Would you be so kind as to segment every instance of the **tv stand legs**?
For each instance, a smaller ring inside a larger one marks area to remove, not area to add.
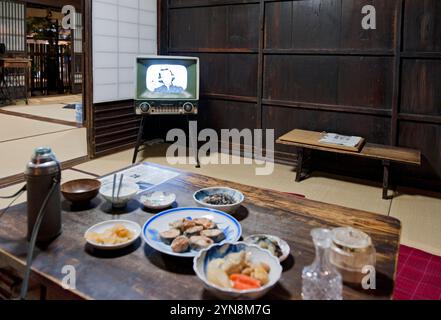
[[[199,151],[198,141],[190,141],[190,148],[193,149],[195,159],[196,163],[195,167],[198,168],[200,168],[200,164],[198,151]],[[190,139],[193,140],[191,137],[193,136],[191,135],[190,134]]]
[[[145,123],[146,119],[144,116],[142,116],[136,142],[133,155],[132,164],[135,164],[137,157],[138,151],[139,153],[139,148],[142,143],[142,139],[144,128]]]
[[[196,155],[196,166],[194,167],[199,168],[200,168],[200,163],[198,153]]]
[[[132,164],[136,164],[137,154],[138,156],[140,146],[143,144],[143,133],[146,121],[146,117],[142,116],[139,129],[135,146],[132,160]],[[189,146],[192,151],[194,154],[196,164],[195,166],[196,168],[200,168],[199,152],[199,147],[197,139],[197,137],[195,142],[192,135],[190,131],[189,134]],[[187,122],[189,122],[189,118],[187,115]]]
[[[193,128],[190,124],[190,116],[186,115],[187,122],[189,130],[188,131],[189,143],[190,157],[192,156],[192,152],[196,162],[195,166],[196,168],[200,168],[199,154],[199,148],[197,126]],[[192,129],[196,129],[196,132],[192,132]],[[195,140],[194,138],[196,138],[196,142]]]

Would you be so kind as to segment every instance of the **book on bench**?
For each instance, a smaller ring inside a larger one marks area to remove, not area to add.
[[[360,152],[364,145],[365,139],[361,137],[353,136],[346,136],[333,133],[311,131],[296,129],[291,131],[279,138],[280,141],[283,141],[301,145],[301,144],[335,149],[356,152]]]
[[[347,147],[353,147],[351,148],[358,146],[362,140],[362,138],[357,136],[350,136],[342,135],[334,133],[323,133],[321,139],[319,139],[319,142],[328,144],[333,145],[335,145]]]

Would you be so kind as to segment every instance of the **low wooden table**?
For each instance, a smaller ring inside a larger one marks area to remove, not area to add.
[[[390,169],[390,164],[393,162],[418,166],[421,165],[421,154],[420,150],[391,146],[369,143],[365,143],[359,152],[344,150],[326,146],[322,143],[318,143],[319,132],[296,129],[277,139],[276,143],[296,147],[298,151],[297,165],[296,170],[296,182],[300,182],[303,178],[302,174],[305,149],[310,150],[317,150],[321,151],[348,155],[378,160],[382,161],[383,169],[383,191],[382,195],[383,199],[391,198],[388,196]],[[298,141],[292,140],[292,137],[288,140],[284,137],[288,136],[293,137],[300,136],[302,139]],[[294,134],[297,132],[301,133],[298,135]],[[318,141],[315,145],[314,141]]]
[[[51,288],[60,288],[63,277],[62,268],[66,265],[73,265],[76,270],[76,290],[59,290],[56,296],[64,295],[70,298],[93,299],[209,299],[213,298],[204,288],[192,269],[192,259],[182,259],[161,254],[147,245],[140,239],[131,247],[114,252],[98,252],[86,245],[83,236],[84,232],[95,223],[114,218],[121,218],[136,221],[141,225],[154,214],[144,211],[138,201],[132,201],[126,210],[118,215],[110,213],[109,205],[100,198],[96,198],[87,209],[75,209],[67,202],[63,200],[63,233],[45,250],[36,253],[33,265],[33,282],[42,288],[41,298],[47,297]],[[368,291],[344,286],[344,299],[390,299],[393,293],[401,226],[400,222],[395,218],[302,199],[283,193],[225,181],[183,171],[178,171],[181,175],[155,188],[176,193],[178,207],[195,206],[192,197],[193,192],[200,188],[221,185],[239,189],[244,193],[246,199],[236,215],[242,226],[244,236],[256,233],[267,233],[277,235],[285,239],[291,247],[291,255],[283,264],[284,271],[280,282],[267,294],[266,299],[301,299],[301,274],[303,267],[312,263],[315,254],[310,232],[311,228],[322,227],[353,226],[367,232],[372,238],[377,251],[377,289]],[[0,221],[0,269],[15,273],[18,278],[23,272],[26,250],[26,203],[13,207]]]

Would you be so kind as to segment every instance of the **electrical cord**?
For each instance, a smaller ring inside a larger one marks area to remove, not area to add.
[[[26,183],[23,187],[14,194],[10,196],[0,196],[0,199],[10,199],[20,195],[22,192],[26,191]]]
[[[0,218],[2,217],[17,200],[26,190],[26,183],[23,187],[14,194],[11,196],[0,196],[0,199],[10,199],[14,198],[0,213]]]
[[[20,296],[20,300],[24,300],[26,297],[28,289],[30,273],[31,269],[32,262],[37,236],[42,222],[44,217],[46,207],[48,202],[56,188],[60,182],[60,174],[58,177],[54,178],[52,186],[48,194],[44,200],[36,219],[29,244],[29,247],[27,256],[25,273],[23,279]]]

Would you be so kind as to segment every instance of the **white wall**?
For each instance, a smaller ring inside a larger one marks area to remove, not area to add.
[[[134,60],[136,55],[143,54],[157,54],[157,0],[92,0],[92,8],[93,22],[92,26],[93,38],[93,96],[94,103],[130,99],[134,98]]]

